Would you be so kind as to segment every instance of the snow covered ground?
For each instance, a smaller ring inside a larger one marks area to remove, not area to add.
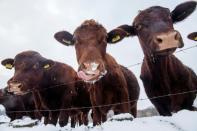
[[[43,123],[37,123],[34,121],[29,120],[31,119],[26,118],[22,121],[16,121],[12,123],[8,123],[9,119],[4,116],[0,116],[0,123],[4,121],[6,123],[0,124],[0,131],[121,131],[172,131],[197,131],[197,112],[193,112],[185,110],[183,110],[170,117],[166,117],[158,116],[150,117],[138,118],[132,119],[131,115],[129,114],[122,114],[117,116],[113,116],[113,117],[108,119],[108,121],[99,126],[94,127],[93,128],[91,123],[88,127],[83,126],[79,126],[73,129],[68,126],[61,128],[58,126],[47,125],[47,126],[43,125]],[[31,127],[24,127],[12,126],[15,125],[20,125],[30,123],[32,122],[38,125]]]

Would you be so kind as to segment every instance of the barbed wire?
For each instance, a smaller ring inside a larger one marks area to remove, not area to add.
[[[38,89],[40,91],[48,90],[49,89],[56,88],[61,86],[68,85],[79,82],[83,82],[83,80],[75,80],[77,81],[66,82],[68,83],[63,83],[51,86],[46,88],[41,89],[35,88]],[[184,52],[186,50],[193,49],[191,48],[196,48],[197,46],[197,45],[193,45],[195,46],[192,46],[179,50],[175,52],[175,54],[180,52]],[[139,62],[134,64],[126,66],[124,67],[129,68],[140,65],[141,64],[143,63],[141,62]],[[8,95],[0,96],[0,98],[5,97],[9,97],[14,95],[10,94]],[[31,91],[26,91],[25,94],[32,93],[36,90],[29,90]]]
[[[116,103],[112,104],[102,105],[87,107],[73,108],[62,109],[48,110],[40,110],[24,111],[7,111],[7,113],[11,113],[14,112],[12,113],[23,112],[29,112],[44,111],[55,111],[70,110],[86,109],[89,108],[89,109],[93,108],[104,107],[109,106],[113,106],[118,105],[125,104],[137,101],[147,100],[156,99],[169,96],[179,95],[188,93],[197,92],[197,90],[193,90],[191,91],[183,92],[171,94],[164,95],[160,96],[157,96],[149,98],[143,98],[135,100],[124,102]],[[51,86],[43,89],[41,90],[37,88],[38,90],[36,91],[42,91],[47,90],[52,88],[56,88],[62,86],[72,84],[77,82],[81,82],[84,80],[75,80],[77,81],[73,81],[69,82],[56,85]],[[191,46],[187,48],[176,51],[175,53],[184,52],[186,50],[187,50],[197,47],[197,45],[193,46]],[[138,63],[126,66],[126,68],[130,68],[142,64],[142,62],[138,62]],[[14,96],[16,95],[9,94],[9,95],[0,96],[0,98]],[[26,94],[31,93],[32,93],[36,90],[30,90],[32,91],[27,91]]]
[[[190,91],[186,91],[177,93],[173,93],[164,95],[144,98],[132,100],[130,101],[120,102],[111,104],[107,104],[94,106],[81,107],[67,108],[58,109],[46,110],[35,110],[19,111],[6,111],[6,113],[15,113],[30,112],[40,112],[49,111],[53,112],[60,111],[64,111],[79,110],[85,109],[100,108],[104,107],[115,106],[124,104],[128,104],[133,102],[142,101],[156,99],[167,97],[171,96],[182,95],[190,93],[197,92],[197,90],[192,90]]]
[[[186,47],[188,48],[181,49],[175,52],[175,54],[182,52],[186,53],[184,51],[194,48],[196,48],[197,46],[197,45],[193,45],[195,46]],[[129,68],[140,65],[141,63],[142,65],[142,61],[131,65],[125,66],[128,68]]]

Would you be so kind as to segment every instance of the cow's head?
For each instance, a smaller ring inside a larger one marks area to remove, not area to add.
[[[74,34],[72,34],[66,31],[62,31],[58,32],[54,35],[55,39],[61,43],[67,46],[74,45],[76,50],[77,59],[79,66],[78,71],[79,69],[78,76],[87,82],[94,82],[98,80],[107,73],[106,69],[105,60],[107,41],[108,39],[108,35],[105,28],[100,24],[96,22],[93,20],[87,20],[81,24],[74,32]]]
[[[197,2],[193,1],[189,1],[181,4],[176,7],[173,11],[171,11],[167,8],[162,7],[158,6],[154,6],[139,12],[139,13],[135,18],[132,26],[126,25],[119,26],[117,29],[112,30],[109,34],[112,38],[118,36],[119,36],[120,40],[116,41],[113,42],[112,39],[108,42],[115,43],[119,41],[129,35],[123,35],[126,33],[119,33],[122,32],[126,32],[131,36],[138,36],[140,42],[142,47],[145,54],[146,55],[167,55],[171,54],[178,48],[182,48],[184,45],[182,38],[179,32],[174,29],[173,24],[181,21],[188,17],[195,9],[197,4]]]
[[[187,37],[188,37],[188,39],[192,40],[197,41],[197,32],[192,32],[194,33],[190,33]]]
[[[14,76],[7,82],[8,84],[8,91],[18,95],[22,95],[32,90],[38,86],[39,86],[43,77],[44,72],[50,70],[54,63],[52,60],[49,60],[44,58],[38,53],[34,51],[25,51],[16,55],[14,59],[9,58],[2,61],[1,64],[7,68],[7,69],[11,69],[13,68],[15,69]]]

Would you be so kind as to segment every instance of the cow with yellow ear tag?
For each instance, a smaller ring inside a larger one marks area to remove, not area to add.
[[[108,33],[108,42],[114,44],[120,41],[129,36],[132,37],[137,36],[144,55],[144,58],[141,66],[141,70],[140,79],[142,80],[146,94],[150,98],[157,96],[164,96],[170,94],[177,94],[181,92],[189,92],[197,89],[197,76],[195,72],[180,61],[173,53],[179,48],[184,48],[184,42],[181,35],[179,31],[175,29],[174,25],[192,16],[192,14],[197,8],[197,1],[190,1],[190,0],[179,4],[172,9],[158,5],[152,6],[148,8],[142,10],[135,16],[131,25],[124,24],[114,29]],[[187,94],[181,95],[171,96],[167,96],[162,98],[154,99],[149,99],[156,108],[160,115],[167,116],[172,115],[172,112],[177,112],[183,109],[196,110],[196,107],[193,106],[193,103],[196,97],[196,92],[192,92]],[[197,41],[197,32],[189,35],[188,38],[192,40]],[[121,39],[115,39],[118,34]]]
[[[67,31],[60,31],[54,34],[54,37],[57,41],[66,46],[74,46],[76,51],[76,56],[78,64],[78,70],[77,75],[82,81],[86,82],[88,90],[89,90],[89,94],[93,109],[92,108],[93,126],[99,125],[107,120],[107,114],[109,110],[113,110],[116,115],[122,113],[126,113],[130,112],[135,118],[137,115],[137,98],[138,100],[140,90],[138,82],[135,76],[131,71],[124,67],[118,64],[114,57],[106,52],[109,40],[111,44],[112,44],[121,40],[125,37],[129,36],[130,33],[120,28],[112,32],[108,33],[104,26],[92,19],[86,20],[79,26],[75,30],[73,34]],[[113,103],[121,103],[121,102],[125,104],[117,105],[113,105]],[[101,107],[98,105],[111,105],[106,107]],[[125,101],[133,101],[129,103],[125,103]]]
[[[83,119],[85,122],[80,124],[87,124],[87,116],[89,109],[83,109],[83,111],[75,110],[68,112],[58,111],[58,109],[64,109],[74,107],[78,108],[83,107],[89,107],[91,106],[88,93],[85,88],[80,88],[78,91],[78,86],[85,87],[81,81],[78,81],[77,74],[73,68],[66,64],[51,60],[41,56],[38,52],[34,51],[25,51],[18,54],[13,59],[9,58],[4,60],[0,63],[8,69],[14,68],[14,74],[12,78],[8,82],[8,92],[12,93],[18,96],[23,96],[30,93],[33,94],[36,105],[37,110],[57,110],[57,111],[53,112],[45,111],[40,113],[45,117],[44,124],[51,124],[56,125],[58,118],[60,126],[66,125],[70,116],[71,120],[75,120],[73,114],[77,115],[83,112]],[[74,127],[75,125],[75,121],[72,121],[71,126]]]
[[[192,32],[194,33],[190,33],[187,37],[188,37],[188,39],[192,40],[197,41],[197,32]]]

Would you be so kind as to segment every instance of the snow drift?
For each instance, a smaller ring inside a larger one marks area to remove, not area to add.
[[[55,131],[68,131],[66,130],[73,131],[121,131],[119,130],[126,131],[197,131],[197,123],[196,125],[197,119],[197,112],[187,111],[188,110],[183,110],[179,112],[170,117],[165,117],[159,116],[149,117],[137,118],[133,119],[133,117],[129,114],[122,114],[114,116],[110,118],[104,123],[98,126],[92,127],[92,123],[91,125],[90,123],[88,127],[84,126],[81,126],[71,129],[69,124],[68,126],[62,128],[58,126],[54,126],[50,125],[45,126],[42,122],[38,123],[37,124],[37,121],[35,126],[28,127],[14,126],[12,125],[21,125],[29,123],[30,121],[35,122],[35,120],[30,120],[29,118],[25,118],[22,120],[17,120],[11,123],[8,122],[8,118],[4,117],[6,116],[1,116],[0,119],[0,130],[3,131]]]

